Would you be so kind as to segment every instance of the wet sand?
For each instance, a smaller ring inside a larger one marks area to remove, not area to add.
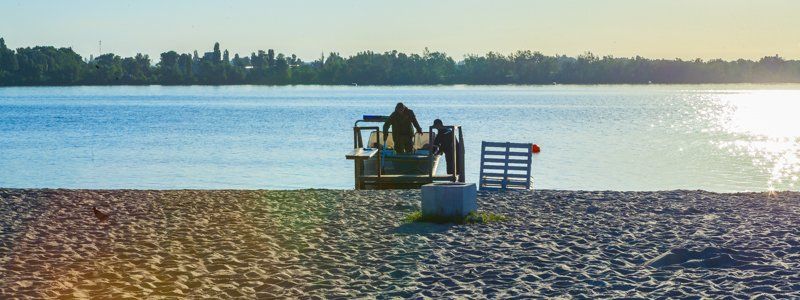
[[[800,193],[784,192],[771,196],[764,193],[721,194],[699,191],[625,192],[543,191],[478,194],[480,210],[507,216],[506,222],[474,225],[407,224],[402,218],[419,208],[419,191],[345,191],[335,190],[255,191],[34,190],[0,189],[0,298],[85,297],[117,298],[170,297],[258,298],[279,297],[468,297],[472,298],[541,297],[709,297],[757,295],[800,298]],[[110,214],[108,222],[98,222],[92,211],[92,205]]]

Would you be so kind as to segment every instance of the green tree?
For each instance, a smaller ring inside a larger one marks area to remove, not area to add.
[[[180,84],[185,82],[184,78],[183,73],[179,67],[178,62],[179,56],[177,52],[173,51],[169,51],[161,54],[160,57],[160,61],[157,65],[157,69],[158,79],[161,83],[169,85]]]
[[[95,58],[92,64],[94,68],[91,73],[90,80],[95,84],[121,84],[125,83],[123,79],[123,72],[122,59],[118,56],[110,53],[101,55]]]
[[[218,63],[221,59],[220,45],[217,41],[214,45],[212,58],[214,63]]]
[[[181,83],[184,84],[191,84],[195,83],[194,61],[191,55],[187,54],[181,54],[177,60],[177,65],[178,71],[181,75],[182,78]]]
[[[267,58],[268,67],[275,67],[275,62],[276,64],[275,57],[275,52],[273,49],[269,49],[268,48],[266,60]]]
[[[19,69],[19,65],[17,59],[17,57],[13,50],[8,49],[3,38],[0,38],[0,85],[9,85],[13,84],[16,79],[14,75]]]
[[[152,81],[151,63],[149,57],[146,55],[138,54],[134,57],[129,57],[122,59],[122,81],[127,84],[146,84]]]

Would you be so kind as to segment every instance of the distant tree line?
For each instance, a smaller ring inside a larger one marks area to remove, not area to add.
[[[70,48],[43,46],[9,49],[0,37],[0,86],[55,85],[143,85],[152,84],[175,85],[214,85],[247,84],[274,85],[299,84],[351,85],[511,84],[611,84],[678,83],[759,83],[800,82],[800,61],[784,59],[778,56],[768,56],[756,61],[741,59],[733,61],[715,60],[648,59],[637,56],[632,58],[599,57],[589,53],[575,57],[560,55],[548,56],[538,52],[520,51],[506,56],[491,52],[482,56],[470,55],[458,62],[444,53],[425,51],[422,55],[401,53],[396,51],[381,53],[367,51],[345,58],[334,52],[308,63],[293,55],[276,54],[274,50],[258,51],[246,56],[234,54],[232,58],[227,50],[221,51],[217,42],[211,51],[203,54],[169,51],[161,54],[158,63],[154,64],[148,56],[140,54],[124,58],[110,53],[84,59]]]

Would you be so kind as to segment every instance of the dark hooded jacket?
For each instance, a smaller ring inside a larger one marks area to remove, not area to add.
[[[385,123],[383,127],[384,136],[388,131],[389,126],[393,127],[392,128],[392,132],[393,136],[413,136],[415,127],[419,132],[422,132],[422,129],[418,122],[414,113],[412,109],[407,109],[402,113],[393,112],[389,117]]]

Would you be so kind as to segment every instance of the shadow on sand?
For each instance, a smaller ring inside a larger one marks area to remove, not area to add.
[[[421,235],[437,233],[441,233],[445,232],[455,225],[451,223],[445,224],[440,224],[424,222],[412,222],[408,223],[405,223],[401,225],[390,231],[390,232],[394,234],[407,235]]]

